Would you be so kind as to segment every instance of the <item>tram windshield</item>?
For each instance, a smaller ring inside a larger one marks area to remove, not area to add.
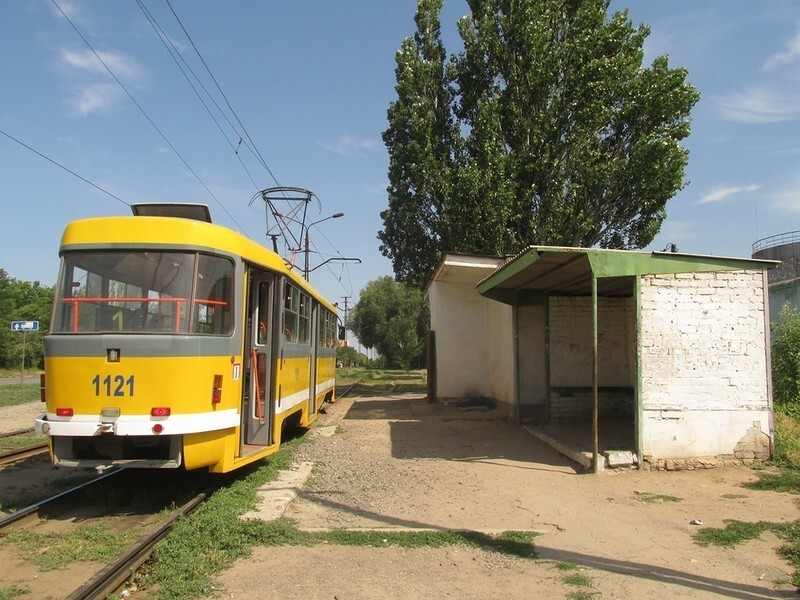
[[[228,335],[232,331],[233,281],[233,262],[223,257],[189,252],[141,251],[81,251],[66,253],[62,261],[61,276],[56,292],[52,328],[52,333],[143,333]]]

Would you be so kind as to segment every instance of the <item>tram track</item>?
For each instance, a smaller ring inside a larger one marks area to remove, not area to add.
[[[30,457],[48,452],[49,444],[45,441],[41,441],[36,443],[0,451],[0,466],[8,464]],[[11,431],[0,434],[0,448],[5,447],[4,440],[10,440],[17,437],[24,437],[34,433],[34,428],[24,428]]]
[[[44,442],[42,443],[36,444],[15,449],[0,453],[0,466],[11,463],[33,456],[39,455],[47,452],[49,447],[48,443]]]
[[[0,518],[0,535],[3,535],[7,529],[20,524],[26,520],[34,518],[39,518],[39,514],[45,509],[50,509],[58,503],[67,501],[85,491],[89,487],[120,473],[124,469],[117,469],[106,473],[96,478],[61,492],[30,505],[17,510]]]
[[[0,538],[6,546],[4,552],[14,555],[21,540],[41,539],[42,551],[59,544],[58,539],[70,538],[80,530],[105,530],[107,534],[129,536],[122,550],[102,568],[86,572],[72,568],[68,577],[58,575],[61,571],[52,569],[36,570],[36,584],[31,594],[54,594],[62,598],[104,598],[125,589],[126,583],[149,558],[155,545],[167,535],[178,520],[197,508],[217,489],[229,481],[227,477],[215,477],[210,481],[206,473],[199,479],[196,473],[167,473],[118,468],[0,518]],[[37,564],[35,551],[32,557],[22,559]],[[121,518],[126,524],[120,525]]]
[[[109,563],[99,572],[66,597],[67,600],[85,600],[101,598],[105,598],[124,589],[126,583],[150,557],[156,544],[168,534],[178,519],[188,514],[200,506],[218,486],[214,486],[199,493],[182,506],[174,511],[167,519],[137,541],[135,545],[115,560]]]

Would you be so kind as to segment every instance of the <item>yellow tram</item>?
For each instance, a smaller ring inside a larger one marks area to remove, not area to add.
[[[87,219],[68,224],[60,245],[61,264],[49,334],[45,338],[45,371],[42,388],[47,412],[36,419],[36,430],[49,436],[52,461],[55,466],[88,467],[103,470],[112,466],[199,469],[226,473],[270,454],[279,449],[283,427],[289,422],[304,427],[314,421],[323,402],[333,402],[338,324],[335,307],[321,296],[277,254],[230,230],[212,223],[207,208],[201,205],[134,204],[134,216]]]

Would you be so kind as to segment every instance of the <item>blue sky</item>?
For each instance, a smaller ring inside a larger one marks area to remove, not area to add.
[[[135,0],[55,0],[167,139],[168,144],[114,80],[50,0],[0,1],[0,43],[3,86],[0,90],[0,129],[129,203],[165,201],[208,203],[214,220],[266,243],[264,202],[248,203],[258,190],[279,184],[311,189],[321,201],[308,207],[311,221],[344,211],[345,217],[312,228],[312,267],[332,255],[361,258],[362,264],[332,262],[311,274],[312,282],[333,301],[356,297],[369,280],[393,272],[378,250],[379,213],[386,207],[387,155],[381,139],[387,107],[394,98],[394,55],[404,37],[414,33],[414,0],[366,0],[290,2],[171,0],[174,8],[275,178],[242,145],[235,154],[242,128],[236,124],[236,132],[217,114],[224,136],[199,101]],[[691,152],[686,176],[690,184],[668,203],[666,223],[650,248],[660,249],[673,242],[684,252],[747,257],[755,239],[800,228],[800,4],[794,0],[612,1],[611,10],[628,9],[632,22],[650,25],[645,60],[668,53],[671,65],[685,67],[702,96],[693,113],[693,133],[685,144]],[[52,284],[56,278],[58,241],[66,223],[77,218],[130,213],[127,207],[0,134],[0,195],[5,217],[0,238],[0,266],[14,278]],[[165,0],[140,0],[219,104],[225,105]],[[446,0],[441,20],[448,52],[459,50],[455,20],[467,12],[464,1]],[[173,145],[186,164],[168,146]]]

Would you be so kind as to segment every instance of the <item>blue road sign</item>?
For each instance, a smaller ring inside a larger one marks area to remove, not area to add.
[[[35,331],[39,329],[39,321],[12,321],[11,324],[11,331]]]

